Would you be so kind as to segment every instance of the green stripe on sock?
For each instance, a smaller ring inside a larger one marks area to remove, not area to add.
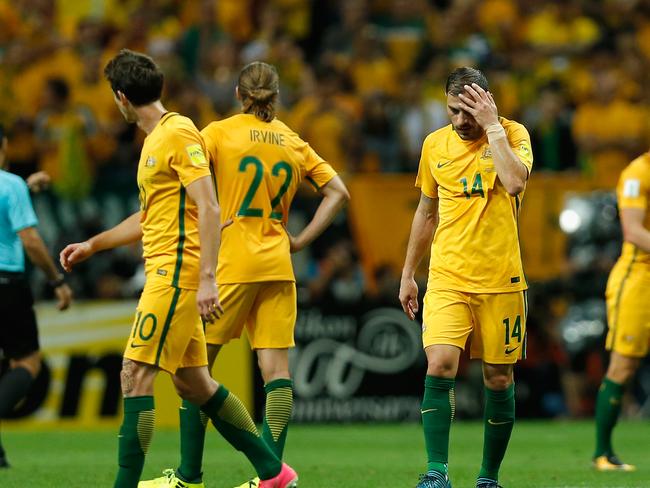
[[[450,427],[455,411],[454,379],[444,378],[427,375],[425,379],[425,387],[421,410],[424,435],[427,454],[427,472],[436,471],[446,474],[447,470]]]
[[[245,454],[254,467],[260,479],[265,480],[277,476],[281,469],[281,462],[261,438],[253,421],[245,407],[240,400],[221,385],[211,399],[200,408],[212,421],[214,425],[224,438],[234,447]]]
[[[206,415],[201,411],[199,407],[184,399],[179,410],[180,430],[181,461],[177,472],[177,476],[184,481],[190,483],[202,483],[202,465],[207,419]]]
[[[124,416],[119,435],[118,459],[119,467],[116,479],[113,488],[132,488],[137,486],[143,468],[145,455],[149,447],[153,433],[154,419],[154,400],[152,396],[124,398]]]
[[[598,457],[604,455],[609,456],[614,454],[612,443],[612,434],[619,417],[621,408],[621,403],[624,391],[624,386],[605,377],[597,395],[595,416],[596,426],[596,449],[593,457]]]
[[[512,433],[515,419],[515,405],[514,384],[503,390],[492,390],[485,387],[484,435],[483,458],[479,478],[487,478],[497,481],[499,469],[503,459]]]
[[[265,413],[263,422],[262,437],[266,443],[273,451],[278,458],[282,459],[288,430],[288,426],[291,416],[293,408],[293,382],[289,379],[277,379],[266,384],[264,388],[266,393]]]

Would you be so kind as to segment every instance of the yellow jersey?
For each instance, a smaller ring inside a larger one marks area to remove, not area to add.
[[[617,197],[619,209],[632,208],[642,209],[646,212],[643,225],[646,229],[650,229],[650,214],[648,211],[648,204],[650,193],[650,153],[645,153],[634,160],[622,171],[617,188]],[[616,266],[621,265],[640,264],[645,271],[650,263],[650,254],[640,249],[630,242],[624,242],[622,248],[622,253]]]
[[[290,246],[285,227],[291,202],[301,182],[306,178],[317,190],[328,183],[337,173],[310,146],[278,119],[265,123],[251,114],[239,114],[229,118],[209,124],[202,132],[208,154],[214,169],[222,219],[222,223],[231,219],[235,222],[223,230],[217,273],[218,284],[272,281],[295,281],[290,255]]]
[[[474,293],[495,293],[520,291],[527,288],[520,252],[517,221],[524,192],[512,198],[498,179],[489,144],[485,135],[479,140],[463,141],[450,125],[431,133],[424,141],[416,184],[426,196],[438,199],[439,221],[432,245],[428,288],[442,288]],[[500,122],[504,128],[510,145],[530,173],[533,160],[529,134],[521,124],[500,117]]]
[[[211,175],[210,167],[205,155],[205,146],[198,130],[190,119],[173,112],[169,112],[164,115],[150,134],[145,138],[138,167],[137,178],[141,208],[141,223],[143,234],[143,254],[147,279],[163,280],[178,288],[197,289],[199,278],[200,243],[198,228],[198,210],[196,204],[187,196],[186,187],[199,178]]]

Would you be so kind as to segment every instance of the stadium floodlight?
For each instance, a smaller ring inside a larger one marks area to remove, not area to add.
[[[573,234],[577,232],[581,229],[589,228],[594,217],[594,205],[586,199],[581,197],[574,196],[567,199],[566,203],[559,217],[559,223],[561,230],[567,234]]]

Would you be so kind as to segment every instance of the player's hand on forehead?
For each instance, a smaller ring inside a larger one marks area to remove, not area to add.
[[[464,85],[465,93],[460,93],[458,96],[461,101],[460,108],[470,113],[483,128],[498,122],[498,111],[492,94],[473,82],[472,85]]]

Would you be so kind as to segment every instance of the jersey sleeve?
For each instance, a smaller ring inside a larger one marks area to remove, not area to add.
[[[18,232],[26,228],[38,225],[38,220],[33,209],[27,185],[21,179],[17,179],[17,183],[14,188],[11,194],[11,200],[9,208],[9,220],[13,232]]]
[[[324,186],[333,178],[337,175],[336,171],[322,158],[314,151],[309,144],[305,143],[303,150],[304,158],[304,167],[306,175],[306,179],[310,182],[316,191],[320,190]]]
[[[533,162],[533,155],[531,142],[529,133],[523,125],[517,123],[510,126],[508,133],[508,137],[509,143],[514,152],[527,169],[529,174],[532,170]]]
[[[648,193],[650,189],[650,184],[648,177],[642,169],[633,164],[623,171],[619,180],[617,191],[618,205],[620,209],[627,208],[646,209],[648,201]]]
[[[175,129],[173,142],[175,147],[173,158],[171,162],[171,167],[178,175],[182,185],[186,187],[200,178],[211,175],[209,163],[205,155],[204,146],[204,142],[198,130],[191,130],[188,128],[180,127]]]
[[[431,156],[431,151],[429,141],[428,137],[423,143],[420,161],[415,184],[416,188],[420,188],[423,194],[430,198],[438,198],[438,185],[432,173],[430,164]]]

